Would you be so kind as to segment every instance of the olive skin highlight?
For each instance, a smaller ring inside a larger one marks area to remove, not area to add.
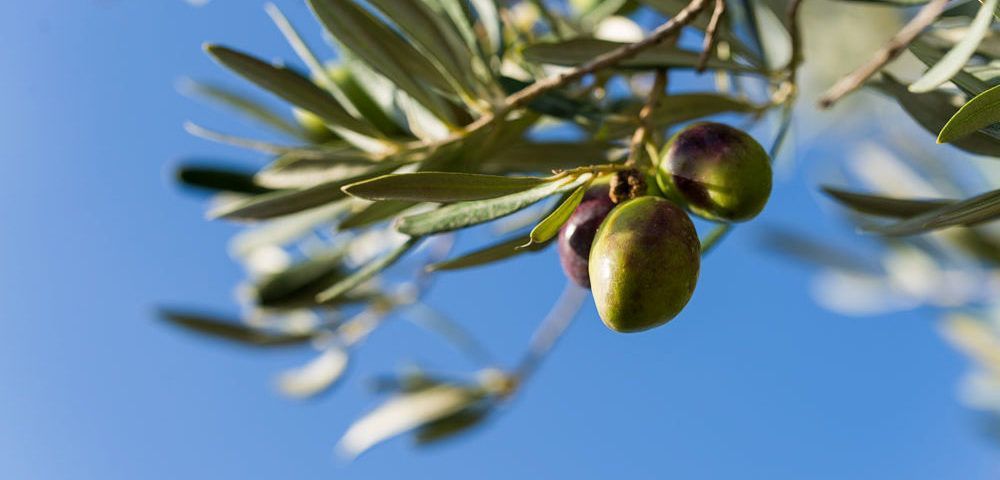
[[[772,173],[769,155],[750,135],[738,129],[720,123],[704,122],[691,125],[674,135],[664,147],[657,170],[657,182],[662,190],[697,215],[710,220],[728,222],[741,222],[751,219],[759,214],[767,203],[772,187]]]
[[[599,315],[607,327],[618,332],[638,332],[662,325],[674,318],[690,300],[697,282],[700,266],[700,244],[695,228],[686,212],[672,202],[659,197],[643,196],[620,204],[611,211],[597,232],[589,260],[589,276],[595,302]]]

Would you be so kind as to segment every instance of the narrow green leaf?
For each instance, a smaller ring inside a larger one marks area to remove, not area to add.
[[[338,229],[342,231],[362,227],[369,226],[389,219],[419,204],[419,202],[389,200],[387,201],[377,201],[354,213],[344,218],[338,225]]]
[[[169,309],[163,309],[159,312],[161,317],[169,322],[182,328],[212,337],[245,345],[261,347],[274,347],[298,345],[308,342],[313,338],[313,334],[289,334],[265,332],[251,327],[236,320],[220,318],[214,315]]]
[[[899,7],[906,7],[926,4],[930,0],[839,0],[849,3],[863,3],[878,4]]]
[[[488,199],[520,192],[545,183],[546,179],[534,177],[515,177],[443,172],[415,172],[417,173],[391,174],[348,185],[342,189],[351,196],[369,200],[401,200],[446,203]]]
[[[421,241],[421,237],[411,237],[399,247],[380,258],[370,262],[333,285],[317,294],[316,299],[322,303],[334,301],[371,279],[395,263]]]
[[[899,104],[921,127],[937,136],[949,120],[958,110],[952,103],[953,96],[939,90],[918,95],[908,91],[905,86],[883,71],[881,75],[881,80],[872,84],[882,92],[896,99]],[[976,131],[962,138],[958,138],[948,143],[965,151],[979,155],[1000,157],[1000,140],[981,132]]]
[[[334,180],[303,189],[295,190],[276,191],[253,197],[247,200],[225,205],[209,213],[209,218],[224,218],[238,220],[261,220],[291,214],[330,203],[345,198],[346,194],[341,190],[343,186],[365,179],[380,175],[397,168],[406,162],[385,162],[362,174],[349,178]]]
[[[343,264],[343,248],[336,248],[295,264],[283,271],[264,277],[253,288],[258,305],[270,308],[300,308],[313,306],[317,304],[315,295],[344,278],[346,273]]]
[[[977,95],[988,89],[990,85],[973,74],[961,68],[950,80],[957,86],[966,93],[973,96]],[[909,46],[910,51],[922,62],[929,67],[934,65],[941,61],[945,52],[939,50],[928,43],[918,39]]]
[[[581,142],[522,142],[509,145],[483,161],[480,166],[482,171],[490,173],[551,173],[558,170],[566,170],[579,167],[609,163],[621,160],[627,151],[609,142],[597,141],[583,141]]]
[[[269,192],[269,189],[258,184],[254,181],[254,172],[240,169],[222,167],[212,164],[195,164],[191,163],[178,166],[175,172],[176,177],[178,181],[188,186],[213,191],[223,191],[248,194],[259,194]]]
[[[462,410],[451,415],[426,424],[417,429],[415,433],[415,439],[418,445],[424,446],[436,443],[466,432],[480,425],[488,418],[488,414],[492,411],[489,405],[481,406],[476,405]]]
[[[463,255],[427,266],[427,270],[431,272],[440,271],[452,271],[480,266],[504,260],[519,255],[544,249],[549,243],[531,244],[525,248],[518,248],[530,242],[530,235],[518,235],[518,236],[478,249]]]
[[[530,233],[528,244],[522,245],[522,249],[531,245],[544,243],[555,237],[564,223],[568,220],[582,200],[589,186],[589,182],[580,186],[564,201],[557,208],[534,227]]]
[[[301,139],[306,138],[306,132],[295,123],[258,101],[226,87],[192,80],[182,82],[180,88],[182,92],[189,95],[200,97],[226,107],[248,118],[289,136]]]
[[[824,186],[822,190],[840,203],[857,212],[877,216],[893,218],[908,218],[923,214],[936,209],[956,203],[956,200],[921,200],[890,198],[873,195],[855,193]]]
[[[756,114],[763,111],[762,107],[741,99],[713,93],[685,93],[664,97],[652,113],[649,120],[650,125],[659,128],[666,127],[713,115],[728,113],[739,113]],[[630,135],[637,127],[638,109],[642,107],[637,105],[619,115],[611,116],[607,121],[601,133],[602,137],[612,139]]]
[[[528,103],[527,107],[539,113],[563,119],[574,120],[582,117],[595,122],[600,120],[601,116],[600,110],[590,102],[585,102],[571,97],[557,90],[545,93]],[[508,95],[515,93],[531,85],[531,83],[504,76],[499,79],[501,86]]]
[[[370,67],[390,80],[441,120],[453,123],[453,115],[444,101],[435,95],[426,87],[431,87],[443,92],[456,93],[442,73],[419,51],[399,34],[362,7],[351,0],[308,0],[309,6],[328,32]]]
[[[932,67],[919,79],[909,86],[909,90],[916,93],[921,93],[931,91],[952,78],[963,68],[975,52],[981,41],[989,31],[994,12],[1000,0],[984,0],[982,6],[963,37],[939,62]]]
[[[447,19],[438,15],[422,0],[409,1],[387,0],[370,0],[371,4],[381,11],[432,57],[440,66],[467,94],[474,95],[479,91],[477,83],[470,67],[473,60],[471,52],[458,31]]]
[[[938,143],[952,143],[978,131],[1000,122],[1000,84],[987,90],[971,99],[956,112],[948,121],[941,130],[937,139]]]
[[[541,184],[528,190],[505,196],[484,200],[451,204],[432,211],[403,217],[397,220],[396,229],[404,234],[421,236],[451,231],[487,222],[510,214],[527,207],[549,196],[574,189],[589,180],[589,176],[585,175],[572,180],[562,179]]]
[[[970,226],[995,220],[1000,217],[1000,190],[994,190],[957,203],[953,203],[897,223],[884,226],[872,226],[863,228],[871,232],[889,236],[902,236],[918,234],[953,226]]]
[[[351,116],[335,98],[308,79],[288,68],[273,65],[241,52],[217,45],[205,45],[206,52],[223,65],[254,83],[293,104],[318,116],[330,125],[344,128],[369,137],[377,137],[380,135],[369,125]]]
[[[534,44],[524,49],[523,54],[526,59],[531,62],[564,66],[577,66],[599,56],[610,52],[628,44],[590,38],[578,38],[560,42]],[[618,68],[647,70],[661,68],[693,68],[698,64],[700,52],[688,50],[672,45],[662,45],[641,51],[637,55],[618,64]],[[719,69],[737,72],[754,72],[758,69],[732,61],[710,58],[707,63],[708,68]]]
[[[502,59],[504,50],[503,35],[503,28],[498,6],[495,0],[469,0],[469,1],[476,13],[484,31],[489,42],[490,53]]]

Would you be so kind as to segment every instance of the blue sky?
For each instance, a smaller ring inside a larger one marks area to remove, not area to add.
[[[188,155],[258,164],[262,158],[188,137],[180,127],[187,118],[249,134],[255,130],[175,93],[175,81],[183,75],[239,82],[215,67],[200,51],[202,41],[220,41],[270,57],[292,55],[256,2],[214,2],[200,9],[175,0],[151,2],[37,0],[0,17],[0,66],[0,139],[6,183],[0,191],[0,318],[4,327],[0,345],[0,476],[13,479],[338,478],[656,478],[965,479],[994,478],[1000,468],[996,447],[980,434],[977,415],[958,404],[954,390],[967,362],[938,337],[931,312],[919,311],[876,318],[843,318],[818,308],[807,295],[808,269],[759,251],[761,225],[794,225],[823,236],[851,239],[846,227],[820,212],[807,170],[816,161],[836,161],[836,145],[818,145],[798,174],[776,186],[771,204],[758,222],[741,228],[704,263],[699,289],[684,315],[666,327],[638,336],[608,332],[589,306],[521,397],[485,428],[456,441],[418,451],[405,439],[394,440],[347,465],[333,456],[332,447],[351,420],[376,404],[361,380],[412,361],[448,368],[471,367],[430,335],[400,321],[375,334],[361,353],[348,380],[332,395],[302,403],[281,398],[268,384],[273,373],[308,359],[306,351],[256,352],[209,342],[166,327],[151,315],[158,303],[182,303],[232,311],[231,290],[242,274],[223,251],[233,226],[204,221],[202,203],[169,183],[169,164]],[[563,283],[552,251],[507,264],[443,276],[428,300],[476,331],[500,357],[513,362]],[[289,0],[279,4],[304,28],[310,25],[304,4]]]

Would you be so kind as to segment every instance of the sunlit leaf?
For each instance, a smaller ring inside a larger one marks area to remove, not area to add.
[[[396,223],[397,230],[405,234],[422,236],[451,231],[486,222],[505,216],[527,207],[549,196],[574,189],[589,180],[589,176],[584,175],[572,180],[563,179],[546,182],[528,190],[505,196],[484,200],[451,204],[428,212],[402,217]]]
[[[905,86],[883,71],[881,80],[872,84],[882,92],[896,99],[901,107],[922,127],[936,137],[949,120],[959,109],[952,104],[953,96],[942,91],[935,91],[922,94],[916,94],[908,91]],[[978,131],[953,141],[949,143],[958,148],[974,154],[1000,157],[1000,140]]]
[[[529,244],[542,244],[554,238],[558,233],[563,224],[568,220],[582,200],[589,184],[584,184],[579,187],[554,210],[533,228],[529,235]]]
[[[551,173],[558,170],[564,170],[591,165],[597,165],[621,160],[627,151],[609,142],[597,141],[580,141],[578,142],[519,142],[505,147],[482,162],[480,167],[483,171],[491,173]]]
[[[973,95],[977,95],[988,89],[991,85],[965,70],[959,69],[950,80],[967,94]],[[910,51],[922,62],[929,67],[939,63],[945,54],[931,45],[918,39],[909,46]]]
[[[939,143],[952,143],[957,140],[1000,122],[1000,84],[985,91],[971,99],[957,111],[941,130],[937,139]]]
[[[305,398],[314,396],[327,390],[335,384],[343,375],[347,368],[349,361],[349,354],[341,348],[334,346],[326,349],[317,357],[305,365],[281,373],[276,380],[277,387],[285,395],[297,398]]]
[[[338,446],[340,450],[350,457],[355,457],[380,442],[459,412],[481,399],[484,395],[480,390],[448,385],[440,385],[412,393],[400,395],[386,402],[353,424],[343,436]]]
[[[517,248],[529,243],[530,239],[529,235],[520,235],[470,252],[448,260],[428,265],[428,271],[449,271],[470,268],[484,265],[508,259],[525,253],[542,250],[549,244],[531,244],[525,248]]]
[[[545,179],[534,177],[515,177],[443,172],[417,172],[413,173],[387,175],[348,185],[342,189],[349,195],[368,200],[402,200],[445,203],[488,199],[520,192],[545,183]]]
[[[447,80],[422,53],[388,26],[352,0],[309,0],[308,4],[328,32],[370,67],[392,81],[402,90],[442,120],[451,122],[454,116],[444,101],[432,93],[428,86],[444,92],[452,91],[451,86]]]
[[[371,126],[352,117],[337,100],[306,77],[285,67],[273,65],[241,52],[217,45],[206,45],[205,50],[220,63],[254,83],[293,104],[316,115],[332,126],[342,127],[366,136],[375,137],[379,135]]]
[[[314,336],[310,333],[302,333],[290,334],[265,332],[247,325],[237,320],[222,318],[209,314],[168,309],[161,309],[160,316],[174,325],[211,337],[245,345],[263,347],[275,347],[297,345],[310,341]]]
[[[956,45],[936,64],[932,67],[919,79],[909,86],[909,90],[918,93],[928,92],[951,79],[963,68],[975,52],[981,41],[988,32],[993,19],[994,12],[1000,0],[984,0],[980,9],[971,23],[966,33]]]

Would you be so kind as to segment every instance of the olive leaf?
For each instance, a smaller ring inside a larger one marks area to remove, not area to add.
[[[309,0],[308,4],[325,29],[355,55],[370,67],[390,80],[398,87],[440,119],[453,123],[454,117],[447,104],[429,90],[428,86],[443,92],[454,92],[449,81],[427,58],[405,39],[363,7],[351,0]]]
[[[977,95],[988,89],[990,85],[967,70],[959,69],[950,80],[967,94],[972,95]],[[909,50],[922,62],[929,67],[938,63],[944,56],[944,52],[925,42],[918,39],[909,45]]]
[[[955,200],[919,200],[891,198],[873,195],[850,192],[826,186],[821,189],[838,202],[857,212],[877,216],[893,218],[909,218],[929,212],[955,203]]]
[[[368,226],[387,220],[419,204],[419,202],[391,200],[374,202],[366,206],[362,209],[345,217],[338,225],[338,230],[345,230]]]
[[[936,91],[920,94],[909,92],[906,87],[890,75],[883,72],[881,80],[871,84],[880,91],[896,99],[901,107],[908,113],[911,118],[927,131],[937,136],[950,119],[958,110],[952,103],[952,96],[942,91]],[[981,155],[1000,157],[1000,140],[981,132],[976,131],[964,137],[948,142],[953,146],[968,152]]]
[[[593,121],[600,121],[600,110],[593,104],[576,99],[557,90],[544,93],[527,104],[528,108],[539,113],[568,120],[576,120],[582,118]],[[531,83],[504,76],[498,80],[507,95],[513,94],[531,85]]]
[[[282,271],[266,276],[256,283],[253,288],[257,303],[261,306],[272,308],[296,308],[316,305],[315,295],[344,278],[346,273],[343,263],[343,247],[334,247],[295,264]]]
[[[397,220],[396,229],[402,233],[410,235],[428,235],[455,230],[479,224],[505,216],[527,207],[549,196],[574,189],[589,180],[589,175],[583,175],[574,179],[556,178],[524,191],[491,199],[451,204],[428,212],[402,217]]]
[[[344,128],[365,136],[376,138],[380,135],[372,126],[353,117],[335,98],[304,76],[285,67],[272,65],[247,54],[222,46],[209,44],[205,46],[206,52],[221,64],[261,87],[295,105],[316,115],[330,125]]]
[[[922,233],[953,226],[970,226],[994,220],[1000,217],[1000,190],[995,190],[968,199],[941,207],[900,222],[884,226],[864,226],[863,230],[888,236],[904,236]]]
[[[317,302],[326,303],[336,300],[371,279],[396,262],[415,246],[422,239],[414,235],[404,243],[382,257],[369,262],[356,271],[316,295]]]
[[[596,165],[620,160],[628,151],[609,142],[601,141],[582,141],[580,142],[521,142],[510,145],[490,156],[481,163],[480,167],[484,172],[495,173],[549,173],[559,170],[566,170],[589,165]]]
[[[407,162],[401,161],[386,161],[369,170],[364,173],[347,178],[334,180],[298,190],[281,190],[252,197],[246,200],[224,205],[219,208],[209,212],[209,218],[223,218],[237,220],[262,220],[290,214],[327,204],[345,198],[346,194],[341,190],[343,186],[365,179],[377,176],[400,167]]]
[[[743,113],[756,114],[764,111],[762,107],[744,100],[713,93],[685,93],[663,97],[648,119],[648,124],[653,127],[661,128],[713,115],[725,113]],[[600,133],[603,138],[618,138],[629,135],[637,128],[638,109],[642,107],[636,105],[635,112],[627,111],[622,114],[609,117]]]
[[[311,333],[272,333],[248,326],[237,320],[225,319],[209,314],[169,309],[161,309],[159,313],[162,318],[173,324],[188,330],[219,339],[225,340],[244,345],[260,347],[276,347],[298,345],[308,342],[315,336]]]
[[[938,143],[952,143],[969,135],[1000,122],[1000,85],[991,88],[974,97],[961,107],[947,122],[941,130],[937,139]]]
[[[528,243],[525,244],[518,248],[526,248],[532,245],[545,243],[555,237],[564,223],[568,220],[582,200],[589,186],[589,182],[580,186],[553,211],[541,221],[530,231]]]
[[[415,172],[417,173],[391,174],[343,186],[344,192],[355,197],[370,200],[401,200],[445,203],[487,199],[520,192],[545,183],[545,179],[534,177],[514,177],[461,173],[439,172]]]
[[[546,247],[547,243],[536,244],[530,242],[530,235],[520,235],[473,251],[457,257],[428,265],[426,269],[431,272],[442,271],[452,271],[480,266],[496,262],[529,252],[538,251]],[[526,244],[530,244],[526,248],[519,248]]]
[[[270,189],[256,183],[254,179],[254,173],[240,169],[199,162],[200,163],[185,163],[178,166],[175,170],[175,175],[178,181],[188,186],[213,191],[221,191],[248,194],[259,194],[271,191]]]
[[[296,398],[308,398],[319,394],[331,388],[343,375],[347,369],[350,357],[347,351],[338,346],[332,346],[327,348],[318,356],[303,366],[282,372],[276,379],[276,386],[285,395]]]
[[[920,5],[930,2],[928,0],[840,0],[845,2],[866,3],[877,4],[900,7],[906,7]]]
[[[351,425],[338,444],[338,449],[349,457],[355,457],[382,441],[450,416],[481,400],[485,395],[481,389],[442,384],[396,396],[369,413]]]
[[[423,425],[417,429],[414,435],[417,444],[423,446],[439,442],[469,431],[471,429],[482,424],[492,411],[492,405],[488,402],[479,402],[487,404],[483,405],[478,404],[466,408],[448,416]]]
[[[454,79],[466,94],[474,95],[480,91],[477,81],[470,67],[473,57],[469,48],[462,38],[456,27],[445,18],[438,15],[423,1],[370,0],[370,3],[382,12],[433,58],[450,77]]]
[[[245,117],[272,128],[277,131],[298,139],[307,140],[307,134],[303,129],[284,116],[255,99],[223,86],[188,79],[179,84],[181,92],[188,95],[200,97],[231,109]]]
[[[916,93],[922,93],[930,91],[948,81],[960,71],[973,55],[982,40],[988,32],[993,19],[993,15],[999,0],[984,0],[979,10],[968,29],[959,42],[919,79],[910,85],[909,90]]]
[[[728,27],[724,21],[716,33],[720,39],[725,41],[730,44],[734,52],[756,66],[764,65],[762,59],[751,49],[744,44]],[[641,3],[646,4],[655,9],[668,16],[674,16],[688,5],[688,0],[641,0]],[[710,21],[710,15],[699,15],[691,21],[690,26],[705,31]]]
[[[559,42],[533,44],[524,49],[523,54],[526,60],[537,63],[565,66],[574,66],[582,64],[594,58],[610,52],[628,44],[591,38],[577,38]],[[688,50],[672,45],[663,45],[644,50],[618,64],[619,68],[643,69],[672,68],[693,68],[698,65],[700,52]],[[710,68],[720,69],[737,72],[749,72],[758,71],[753,67],[741,64],[733,61],[710,58],[706,65]]]

